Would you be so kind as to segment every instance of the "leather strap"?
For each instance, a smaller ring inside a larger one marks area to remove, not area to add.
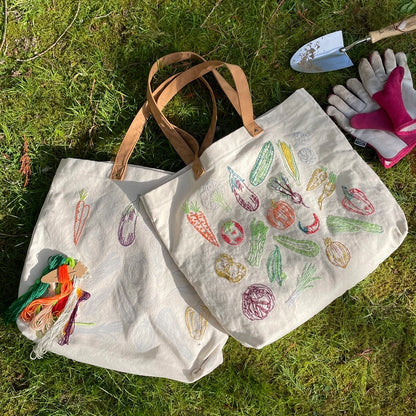
[[[151,113],[147,100],[135,117],[127,132],[117,153],[110,177],[110,179],[117,180],[123,180],[127,169],[128,162],[137,142],[141,135],[145,125]],[[162,110],[173,97],[177,93],[176,89],[168,85],[177,77],[181,74],[176,74],[163,82],[154,92],[154,96],[157,101],[157,106]],[[213,107],[211,122],[207,132],[203,141],[212,142],[214,136],[217,119],[217,107],[214,93],[210,85],[204,78],[199,78],[209,91]],[[188,137],[188,133],[176,126],[172,125],[175,130],[181,135]]]
[[[244,73],[240,67],[219,61],[206,61],[187,70],[178,77],[172,80],[172,86],[178,91],[194,80],[212,71],[217,80],[224,90],[228,92],[230,100],[242,117],[243,123],[250,135],[255,136],[262,132],[262,129],[255,123],[253,114],[251,96],[247,80]],[[179,155],[187,165],[192,163],[194,174],[196,179],[204,173],[199,157],[202,153],[211,143],[206,137],[200,148],[198,141],[190,135],[181,136],[178,132],[162,113],[153,97],[153,93],[151,87],[151,82],[154,76],[161,67],[169,65],[178,61],[192,58],[195,54],[191,52],[181,52],[168,55],[160,59],[154,63],[149,73],[148,82],[147,95],[148,103],[153,115],[159,126]],[[236,93],[223,77],[216,70],[216,68],[224,66],[230,71],[237,89]]]

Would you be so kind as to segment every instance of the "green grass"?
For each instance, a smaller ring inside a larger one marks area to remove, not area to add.
[[[38,58],[30,60],[53,44],[70,23],[77,9],[77,2],[66,0],[8,0],[6,41],[0,54],[0,277],[1,286],[0,312],[4,311],[15,298],[29,240],[58,163],[65,156],[107,161],[114,157],[125,132],[144,99],[148,71],[155,60],[165,54],[181,50],[191,50],[207,57],[240,65],[247,75],[252,93],[255,113],[259,115],[278,104],[299,88],[305,87],[324,108],[332,87],[358,75],[356,66],[340,71],[313,75],[296,73],[289,68],[290,57],[304,42],[341,28],[347,42],[366,36],[369,30],[381,28],[416,10],[416,2],[406,0],[327,0],[321,1],[221,0],[81,0],[79,13],[73,25],[52,49]],[[408,157],[391,170],[383,169],[371,149],[357,149],[393,194],[405,212],[409,223],[409,234],[403,245],[370,276],[295,331],[259,351],[245,348],[230,338],[224,350],[224,364],[209,375],[192,385],[166,380],[124,374],[82,364],[50,354],[40,361],[29,360],[32,344],[21,335],[15,326],[0,325],[0,406],[3,415],[367,415],[395,416],[416,414],[416,349],[415,233],[416,180]],[[208,125],[211,111],[207,93],[190,87],[167,107],[166,113],[173,122],[201,138]],[[131,159],[132,163],[176,171],[183,165],[154,122],[150,121]],[[407,52],[411,71],[416,71],[415,34],[355,47],[349,54],[355,63],[374,49],[382,51],[387,47]],[[219,99],[218,139],[241,125],[238,116],[224,99]],[[25,136],[28,141],[32,172],[27,188],[19,171]]]

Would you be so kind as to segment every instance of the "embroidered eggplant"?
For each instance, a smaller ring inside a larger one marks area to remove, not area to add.
[[[362,215],[370,215],[375,212],[375,208],[362,191],[356,188],[352,188],[348,190],[346,186],[342,186],[342,189],[345,196],[342,201],[344,208],[352,212]]]
[[[274,236],[273,238],[280,244],[285,247],[299,254],[310,257],[314,257],[318,255],[320,251],[319,245],[313,241],[309,240],[299,240],[286,236]]]
[[[288,276],[283,272],[282,267],[282,259],[279,247],[275,244],[275,249],[270,252],[267,262],[267,269],[268,275],[270,282],[276,281],[281,287],[283,282]]]
[[[126,247],[131,245],[134,242],[136,234],[137,212],[133,204],[131,202],[124,210],[119,224],[118,231],[118,238],[121,245]]]
[[[329,230],[333,233],[340,233],[359,232],[364,231],[372,233],[383,233],[383,227],[379,225],[363,221],[351,219],[346,217],[334,216],[327,216],[327,223]]]
[[[294,223],[295,219],[295,212],[293,208],[285,201],[280,200],[276,202],[271,201],[271,206],[268,210],[267,215],[268,222],[275,228],[281,230],[287,229]]]
[[[237,201],[244,209],[248,211],[253,212],[257,210],[260,204],[259,198],[246,186],[243,179],[228,166],[229,174],[229,181],[231,189]]]
[[[252,169],[249,178],[250,182],[253,186],[257,186],[261,184],[265,179],[271,167],[274,157],[274,149],[272,144],[269,140],[263,146],[260,151],[253,168]]]
[[[305,226],[303,226],[299,220],[298,224],[299,228],[305,233],[308,234],[312,234],[319,230],[320,225],[320,221],[318,217],[315,213],[313,213],[314,221],[312,224]]]
[[[351,257],[350,253],[348,249],[345,245],[338,241],[333,241],[329,238],[325,238],[324,243],[326,247],[326,254],[330,262],[336,266],[346,268],[349,262]]]

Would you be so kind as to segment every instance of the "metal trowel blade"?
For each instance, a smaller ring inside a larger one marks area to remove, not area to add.
[[[293,69],[300,72],[311,73],[318,73],[331,71],[346,68],[354,65],[353,63],[346,53],[339,50],[344,47],[342,31],[336,31],[316,39],[302,46],[292,57],[290,61],[290,64]]]

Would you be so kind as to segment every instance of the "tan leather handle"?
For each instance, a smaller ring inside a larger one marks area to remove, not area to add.
[[[236,85],[238,102],[233,104],[240,113],[244,124],[250,135],[255,136],[262,132],[262,129],[255,123],[253,114],[251,96],[247,80],[244,73],[240,67],[219,61],[208,61],[192,67],[173,80],[172,83],[178,91],[193,80],[202,76],[211,71],[215,71],[215,75],[220,84],[226,82],[215,70],[224,65],[230,72]],[[158,123],[161,129],[184,162],[188,164],[192,163],[195,178],[199,177],[205,172],[200,162],[199,157],[208,145],[205,143],[200,147],[198,141],[191,136],[186,137],[186,139],[179,134],[159,109],[154,99],[151,84],[152,79],[161,66],[169,65],[177,60],[179,55],[182,59],[185,53],[167,55],[154,63],[149,73],[147,95],[148,103],[154,117]]]
[[[412,32],[416,30],[416,15],[414,15],[401,21],[379,30],[369,32],[369,36],[372,43],[376,42],[383,39],[395,36]]]
[[[110,179],[117,180],[123,180],[125,175],[129,159],[151,113],[147,100],[135,117],[126,134],[121,144],[118,152],[110,175]],[[154,96],[157,101],[158,108],[162,110],[177,92],[174,86],[170,85],[173,79],[181,75],[176,74],[163,82],[154,92]],[[205,137],[203,141],[212,142],[214,136],[217,118],[217,107],[214,93],[208,82],[204,78],[200,78],[209,91],[213,107],[211,122]],[[188,133],[173,125],[171,126],[186,138]]]

